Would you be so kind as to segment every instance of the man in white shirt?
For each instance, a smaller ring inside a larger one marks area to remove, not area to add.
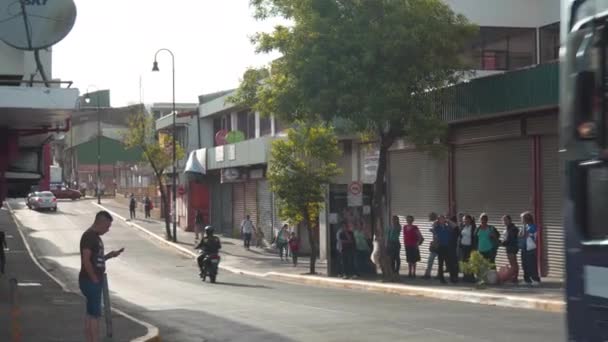
[[[249,250],[250,248],[250,244],[253,232],[254,232],[255,228],[251,220],[249,215],[247,215],[245,219],[242,221],[241,226],[241,233],[243,237],[244,241],[244,247]]]

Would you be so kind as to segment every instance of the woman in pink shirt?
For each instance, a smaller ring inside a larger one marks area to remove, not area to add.
[[[419,245],[422,244],[423,240],[424,240],[421,233],[419,229],[416,225],[413,225],[414,217],[409,214],[406,218],[407,223],[404,227],[404,234],[403,232],[404,239],[404,244],[406,252],[406,260],[408,264],[408,277],[412,278],[416,278],[416,264],[420,259]]]

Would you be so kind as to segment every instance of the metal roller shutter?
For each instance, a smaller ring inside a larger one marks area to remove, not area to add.
[[[233,214],[232,207],[233,209],[232,196],[232,184],[220,184],[221,194],[221,201],[222,209],[221,207],[222,219],[222,233],[227,236],[232,236],[233,232],[232,230],[233,224]]]
[[[261,229],[264,234],[266,240],[271,242],[272,238],[272,196],[269,183],[267,180],[259,180],[257,187],[257,196],[259,216],[257,225]]]
[[[234,183],[232,187],[232,200],[233,206],[232,210],[233,216],[233,236],[239,236],[240,232],[240,225],[245,217],[245,183]]]
[[[502,235],[505,228],[501,217],[506,214],[510,215],[514,222],[518,225],[520,212],[533,209],[532,152],[530,139],[518,139],[516,140],[506,140],[459,146],[455,150],[455,168],[454,172],[456,204],[457,211],[470,214],[475,217],[477,225],[479,221],[479,216],[483,211],[489,215],[489,224],[495,226]],[[496,261],[498,267],[508,263],[504,248],[500,248]]]
[[[211,213],[210,218],[211,225],[213,226],[218,233],[222,233],[224,231],[223,222],[222,199],[221,184],[217,183],[211,183],[211,198],[210,209]]]
[[[390,153],[390,198],[391,214],[400,216],[401,224],[405,224],[405,217],[412,214],[415,219],[414,223],[418,226],[425,239],[424,245],[420,247],[421,257],[421,267],[425,265],[428,254],[428,247],[432,238],[430,232],[431,222],[427,221],[429,212],[446,213],[448,209],[448,167],[447,158],[438,159],[424,152],[416,151],[395,151]],[[402,248],[403,259],[406,253]]]
[[[564,244],[565,239],[562,221],[562,196],[560,176],[562,174],[559,161],[558,150],[558,137],[541,137],[541,144],[542,196],[542,223],[544,235],[545,251],[548,269],[548,275],[554,277],[563,278],[564,274],[565,259]]]
[[[245,183],[245,215],[250,215],[251,220],[257,228],[258,216],[257,193],[257,181],[249,181]]]

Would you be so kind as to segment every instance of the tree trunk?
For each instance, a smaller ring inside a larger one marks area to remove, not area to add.
[[[313,228],[307,214],[304,215],[304,223],[306,227],[304,228],[306,229],[308,233],[309,243],[311,248],[311,252],[309,269],[309,273],[312,275],[316,274],[316,267],[317,249],[316,242],[314,238],[314,233]]]
[[[165,223],[166,234],[166,238],[168,241],[172,241],[172,235],[170,227],[170,215],[166,192],[164,185],[162,181],[162,174],[161,176],[157,176],[157,181],[158,181],[161,194],[162,209],[164,217]]]
[[[388,150],[394,141],[392,136],[384,134],[380,134],[379,139],[379,156],[377,176],[374,186],[374,194],[372,200],[372,206],[374,211],[375,223],[375,234],[379,245],[380,265],[384,281],[394,281],[396,276],[393,271],[387,249],[385,234],[384,211],[385,185],[385,179],[387,164]]]

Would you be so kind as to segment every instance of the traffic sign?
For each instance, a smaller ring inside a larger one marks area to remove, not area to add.
[[[348,206],[351,207],[355,207],[362,206],[363,204],[363,184],[358,181],[354,181],[349,184],[347,194],[347,198]]]

